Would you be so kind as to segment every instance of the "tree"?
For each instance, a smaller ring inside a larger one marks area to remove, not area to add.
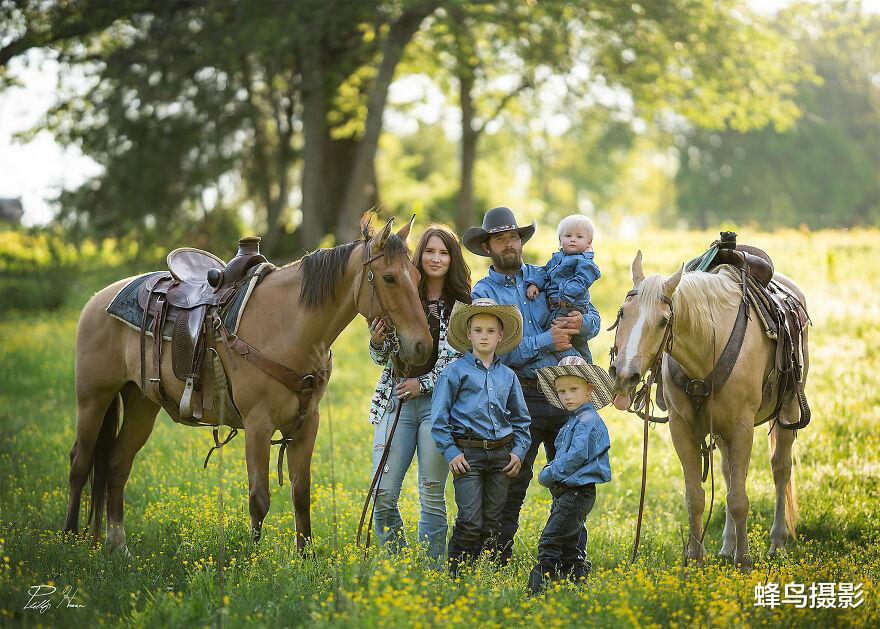
[[[744,133],[729,129],[717,131],[698,128],[680,138],[682,149],[681,165],[676,178],[678,204],[681,214],[703,228],[727,216],[743,222],[756,221],[765,227],[805,223],[818,227],[876,223],[880,217],[880,95],[870,79],[880,71],[880,17],[864,13],[859,2],[830,5],[798,4],[780,13],[774,25],[779,32],[788,34],[799,47],[801,56],[813,64],[821,81],[805,80],[798,83],[795,101],[805,114],[784,134],[770,127]]]

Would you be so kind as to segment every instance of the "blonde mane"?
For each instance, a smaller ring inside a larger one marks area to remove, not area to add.
[[[724,312],[739,305],[742,299],[742,295],[739,278],[734,269],[728,265],[719,265],[716,269],[709,273],[698,271],[685,273],[672,297],[677,327],[686,329],[704,338],[708,338],[712,336],[717,321]],[[645,278],[639,286],[638,300],[640,309],[656,303],[662,293],[663,283],[667,278],[655,274]]]

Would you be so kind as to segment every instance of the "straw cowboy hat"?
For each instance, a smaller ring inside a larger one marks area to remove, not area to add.
[[[559,408],[564,408],[555,390],[555,380],[562,376],[575,376],[583,379],[594,386],[593,391],[589,400],[596,409],[606,406],[613,399],[613,383],[609,375],[602,368],[597,365],[589,363],[580,356],[569,356],[562,359],[557,366],[544,367],[537,370],[537,377],[539,388],[551,404]]]
[[[483,221],[482,227],[473,227],[467,230],[462,239],[464,246],[473,253],[480,256],[489,257],[482,247],[482,243],[492,234],[513,230],[518,232],[524,244],[535,233],[536,225],[534,220],[530,226],[519,227],[511,209],[501,206],[490,209],[486,212]]]
[[[478,314],[486,314],[495,316],[501,321],[503,329],[503,336],[495,351],[496,355],[506,353],[518,346],[522,339],[523,329],[522,316],[516,305],[500,305],[491,298],[477,298],[470,304],[456,302],[451,313],[447,336],[448,343],[456,349],[462,352],[471,351],[471,344],[467,336],[469,319]]]

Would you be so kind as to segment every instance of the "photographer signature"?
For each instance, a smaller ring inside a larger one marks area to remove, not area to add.
[[[23,610],[34,610],[43,613],[52,608],[53,604],[52,598],[57,591],[57,587],[50,585],[33,585],[28,590],[29,600],[24,606]],[[80,608],[85,607],[85,605],[73,603],[73,598],[79,590],[66,586],[61,595],[61,599],[55,607],[60,608],[63,606],[67,608]]]

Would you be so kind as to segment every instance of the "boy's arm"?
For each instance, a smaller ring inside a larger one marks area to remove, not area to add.
[[[510,420],[513,430],[513,446],[511,453],[516,455],[522,462],[525,458],[525,456],[531,445],[530,426],[531,420],[530,416],[519,381],[514,377],[513,382],[507,403],[508,409],[510,413]]]
[[[571,444],[566,452],[557,451],[555,456],[540,473],[539,482],[543,485],[548,485],[554,482],[562,482],[571,476],[592,459],[597,457],[599,453],[593,453],[589,451],[590,438],[593,428],[592,424],[585,422],[577,422]]]
[[[581,329],[580,334],[585,340],[589,340],[596,336],[600,330],[601,324],[601,319],[598,311],[592,303],[591,301],[588,305],[587,312],[583,313]]]
[[[535,285],[541,292],[545,289],[547,278],[547,271],[546,267],[541,267],[530,265],[526,265],[526,270],[524,274],[524,283],[527,285]]]
[[[432,433],[435,443],[449,463],[462,452],[455,444],[452,434],[450,413],[458,387],[457,379],[450,369],[446,369],[440,375],[436,382],[433,393],[431,411]]]
[[[587,286],[590,286],[602,276],[594,260],[594,256],[593,252],[589,251],[584,253],[584,259],[581,260],[578,265],[578,273],[584,277],[587,281]]]

